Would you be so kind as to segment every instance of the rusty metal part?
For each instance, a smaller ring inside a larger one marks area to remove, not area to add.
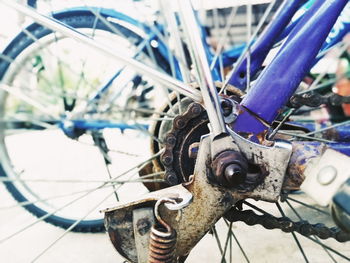
[[[191,144],[199,141],[201,136],[209,132],[207,125],[208,121],[206,113],[200,104],[196,103],[191,103],[185,113],[176,117],[173,123],[173,127],[165,137],[165,145],[164,143],[165,151],[161,156],[161,160],[166,172],[166,178],[172,177],[178,179],[168,183],[176,184],[180,182],[186,182],[191,174],[193,174],[195,160],[190,158],[188,154],[188,150]]]
[[[166,178],[174,178],[176,175],[178,179],[177,183],[188,181],[188,177],[193,174],[195,162],[196,151],[198,148],[190,147],[195,144],[198,144],[200,140],[201,136],[209,133],[207,113],[201,105],[197,103],[193,103],[189,104],[188,100],[185,99],[180,102],[185,106],[188,107],[186,112],[176,117],[171,128],[165,138],[165,142],[164,146],[166,150],[164,153],[164,159],[161,160],[166,171]],[[236,103],[240,101],[244,93],[238,89],[230,85],[227,86],[227,95],[221,94],[222,101],[225,101],[231,105],[231,110],[229,119],[232,119],[234,115],[233,109],[235,109]],[[216,82],[215,84],[218,90],[222,87],[222,83]],[[192,155],[192,149],[196,150]],[[195,84],[192,87],[197,88]],[[170,140],[168,143],[168,135]]]
[[[151,192],[141,199],[137,199],[133,202],[118,206],[118,207],[105,210],[105,225],[113,244],[122,255],[132,262],[137,262],[137,252],[135,246],[135,236],[129,229],[133,230],[132,223],[132,210],[142,207],[152,207],[157,200],[165,197],[177,200],[186,200],[189,193],[194,196],[192,202],[187,206],[181,209],[181,213],[169,210],[167,206],[174,206],[174,204],[167,204],[159,207],[159,213],[162,219],[166,222],[176,231],[177,239],[175,253],[175,257],[186,257],[192,249],[209,230],[236,201],[233,191],[208,183],[207,173],[210,168],[207,164],[211,157],[211,137],[206,137],[202,139],[200,146],[193,178],[190,182],[184,185],[178,185],[154,192]]]
[[[312,160],[320,156],[327,148],[326,144],[318,143],[313,144],[309,142],[292,142],[292,154],[289,162],[283,187],[284,190],[299,190],[301,185],[305,179],[304,173],[307,166]]]
[[[150,142],[151,154],[156,154],[165,146],[158,141],[164,141],[166,133],[170,130],[173,124],[172,119],[167,120],[166,116],[176,115],[180,114],[181,110],[186,109],[192,101],[189,99],[184,99],[178,104],[178,97],[176,93],[171,93],[169,96],[169,101],[155,111],[157,112],[153,114],[152,118],[157,120],[162,119],[161,121],[157,121],[153,122],[149,129],[149,133],[153,135],[154,137],[160,139],[158,140],[151,139]],[[155,158],[149,163],[145,166],[140,169],[139,173],[140,177],[148,175],[152,173],[158,173],[164,171],[164,167],[161,162],[159,158]],[[154,191],[162,189],[169,186],[169,183],[164,183],[148,182],[143,184],[151,191]],[[172,182],[172,184],[176,184],[175,180],[178,178],[171,174],[166,177],[164,173],[163,179]]]
[[[221,100],[221,105],[223,112],[224,120],[226,124],[229,124],[235,121],[237,118],[238,117],[240,108],[238,103],[237,100],[231,99],[233,98],[223,97],[225,98],[220,98]]]
[[[231,188],[236,187],[241,184],[246,180],[248,169],[248,164],[246,159],[242,156],[240,152],[234,151],[225,151],[220,153],[216,156],[212,162],[212,166],[214,174],[218,182],[222,186]]]
[[[191,202],[192,198],[192,194],[186,188],[181,185],[177,185],[153,192],[152,192],[141,198],[137,198],[130,202],[122,203],[115,207],[106,209],[101,212],[105,212],[105,227],[112,243],[120,255],[132,262],[139,262],[138,257],[138,251],[135,239],[139,236],[135,233],[133,225],[139,223],[138,226],[143,234],[149,237],[150,228],[155,220],[153,214],[153,208],[156,201],[165,197],[183,201],[182,202],[182,207]],[[148,216],[144,214],[142,222],[138,222],[138,218],[134,218],[134,210],[142,209],[144,208],[152,210],[152,217]],[[148,250],[148,240],[144,245],[144,250]],[[147,222],[152,222],[152,224],[145,223]],[[148,258],[148,253],[146,253],[146,254]]]
[[[181,210],[181,215],[179,216],[173,213],[167,213],[167,211],[160,210],[161,214],[163,211],[162,217],[176,230],[177,234],[176,255],[181,256],[187,256],[191,250],[198,242],[221,217],[227,209],[231,207],[236,201],[233,196],[233,192],[229,190],[209,183],[207,174],[210,169],[208,161],[211,157],[211,137],[203,137],[200,145],[192,183],[186,184],[186,188],[193,194],[193,202],[187,207]]]
[[[173,229],[169,232],[161,227],[155,225],[151,227],[150,241],[149,252],[149,256],[148,263],[175,263],[176,261],[174,253],[175,249],[176,239],[176,233]]]
[[[167,170],[164,178],[170,185],[174,185],[178,183],[188,181],[188,177],[193,174],[195,161],[195,157],[188,152],[191,144],[199,142],[202,135],[209,133],[208,125],[208,118],[200,103],[193,113],[188,111],[189,105],[193,102],[187,98],[182,98],[180,102],[174,92],[169,97],[172,107],[170,108],[168,102],[156,112],[179,114],[181,108],[184,113],[176,117],[174,121],[167,120],[157,121],[152,124],[150,131],[154,136],[164,141],[164,145],[160,145],[157,141],[151,139],[151,152],[156,153],[162,148],[168,149],[167,153],[164,153],[164,164],[160,159],[154,159],[147,169],[143,168],[140,173],[140,177],[146,174]],[[233,101],[240,102],[244,92],[230,85],[227,85],[226,94],[220,94],[221,98],[230,100],[230,104]],[[146,183],[146,187],[152,191],[161,189],[167,186],[166,184],[154,183]],[[174,137],[170,138],[169,145],[165,137],[168,132],[176,136],[174,141]],[[223,83],[218,82],[214,83],[219,91],[222,87]],[[194,83],[190,85],[195,89],[199,89],[198,84]],[[159,113],[154,115],[154,119],[158,119],[162,116]],[[201,112],[196,112],[200,106]]]
[[[152,227],[155,223],[153,207],[145,207],[143,208],[134,209],[132,214],[133,220],[133,230],[136,250],[137,252],[137,263],[148,263],[148,251],[150,240],[150,235]]]
[[[268,146],[257,144],[248,140],[229,130],[232,137],[239,150],[247,160],[250,168],[252,163],[261,170],[257,173],[263,174],[263,181],[257,186],[252,189],[247,188],[248,191],[241,190],[239,193],[240,199],[251,198],[273,202],[277,201],[282,189],[282,185],[284,181],[285,175],[292,152],[292,147],[290,143],[283,141],[276,141],[272,146]],[[250,179],[254,180],[254,177]],[[253,177],[254,173],[252,173]]]
[[[176,231],[168,224],[163,220],[159,214],[158,210],[160,205],[164,203],[176,203],[175,200],[168,198],[162,198],[157,201],[155,205],[154,211],[157,221],[152,227],[151,229],[149,247],[149,254],[148,263],[175,263],[175,258],[174,253],[176,242]]]
[[[293,231],[305,236],[315,235],[320,238],[323,239],[333,238],[339,242],[345,242],[350,241],[350,234],[343,231],[335,227],[329,228],[322,224],[311,224],[306,221],[301,221],[295,222],[287,217],[275,217],[270,214],[266,213],[262,215],[257,215],[254,211],[250,210],[245,210],[241,211],[236,208],[231,208],[224,216],[227,220],[231,222],[235,222],[240,221],[245,223],[250,226],[255,225],[260,225],[267,229],[279,229],[283,231],[288,233]]]

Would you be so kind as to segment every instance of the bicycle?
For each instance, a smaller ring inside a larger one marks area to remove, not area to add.
[[[12,104],[19,105],[13,110],[19,110],[20,114],[4,108],[4,114],[15,115],[15,119],[8,129],[13,127],[17,129],[41,132],[42,128],[53,128],[59,124],[59,130],[63,130],[69,140],[81,140],[85,144],[95,144],[102,154],[104,163],[108,166],[112,161],[109,155],[114,150],[106,148],[106,139],[101,132],[109,129],[117,129],[129,131],[141,129],[140,133],[146,133],[143,129],[144,123],[127,124],[128,118],[133,118],[136,114],[139,119],[150,115],[152,102],[144,97],[151,95],[153,83],[148,80],[144,81],[138,76],[133,76],[130,71],[121,69],[98,75],[93,69],[97,60],[91,55],[84,58],[85,54],[74,56],[69,53],[63,54],[68,45],[79,45],[52,34],[52,39],[49,38],[51,33],[38,25],[33,24],[28,27],[9,44],[2,54],[1,77],[5,83],[12,83],[19,79],[18,87],[25,84],[31,80],[32,88],[26,91],[29,97],[38,94],[28,94],[38,86],[41,93],[50,93],[53,89],[47,86],[58,84],[54,89],[68,93],[64,94],[55,93],[44,96],[41,100],[47,100],[47,104],[55,104],[56,108],[50,110],[56,111],[56,116],[45,116],[45,107],[37,104],[31,105],[32,101],[27,99],[25,103],[29,103],[29,107],[16,100]],[[141,61],[145,59],[145,52],[150,54],[154,64],[159,64],[163,71],[171,73],[181,80],[181,74],[178,62],[169,58],[165,41],[160,34],[162,30],[160,26],[153,28],[112,9],[106,9],[86,7],[78,7],[59,12],[53,12],[53,17],[74,27],[91,28],[92,34],[96,31],[104,41],[111,41],[103,31],[116,35],[113,41],[118,42],[117,36],[128,39],[135,48],[127,51],[128,46],[122,48],[127,52],[135,52],[135,57]],[[52,210],[49,206],[54,204],[41,204],[37,201],[32,205],[26,205],[26,202],[40,199],[40,190],[36,189],[29,193],[28,189],[35,188],[38,182],[34,182],[34,186],[17,186],[5,180],[7,187],[15,198],[28,210],[38,217],[44,216],[46,212]],[[2,174],[15,178],[19,170],[25,170],[28,165],[20,161],[17,165],[11,154],[11,145],[7,145],[3,142],[3,163],[9,163]],[[73,231],[94,232],[103,231],[103,220],[97,220],[88,222],[83,222]],[[72,223],[70,212],[61,217],[49,216],[44,220],[67,229]],[[66,112],[72,111],[80,101],[89,100],[85,106],[86,116],[65,117]],[[97,115],[104,110],[111,118],[110,110],[117,114],[118,121],[113,122],[103,120],[108,116],[102,116],[102,121],[94,120],[94,114]],[[237,59],[237,55],[243,47],[239,46],[223,57],[225,65]],[[75,65],[77,60],[85,58],[83,71],[89,70],[85,75],[91,77],[87,81],[78,69],[72,69],[70,64]],[[97,106],[105,109],[95,109],[95,104],[105,98],[117,109],[108,109],[107,103]],[[38,179],[38,174],[44,174],[40,171],[29,171],[37,168],[29,166],[27,170],[33,175],[27,179]],[[122,88],[116,89],[115,84],[120,80],[128,87],[121,92]],[[56,58],[54,54],[54,47],[58,51],[62,49],[60,55],[65,61]],[[62,169],[60,164],[55,159],[50,165],[56,169]],[[67,166],[66,174],[68,180],[75,177]],[[51,127],[40,121],[31,125],[29,119],[42,119]],[[26,65],[31,72],[22,69],[23,60],[27,61]],[[128,156],[127,148],[116,152]],[[111,68],[110,65],[101,66],[103,59],[99,59],[100,68]],[[12,155],[21,150],[15,144]],[[155,42],[159,43],[159,48],[153,48],[150,44]],[[43,137],[32,138],[39,144]],[[149,40],[141,41],[145,34],[149,35]],[[15,172],[11,166],[23,166]],[[99,80],[97,91],[93,91],[97,83],[90,84]],[[93,143],[89,142],[87,136],[93,136]],[[77,89],[81,98],[74,98]],[[35,46],[38,41],[43,42],[39,48]],[[77,118],[74,122],[64,119]],[[42,149],[43,154],[51,149]],[[19,64],[18,68],[9,65]],[[52,148],[57,147],[56,143],[52,144]],[[18,47],[14,48],[17,43],[21,43]],[[102,162],[100,170],[104,170]],[[58,103],[63,99],[63,105]],[[63,194],[59,191],[53,190],[61,194],[57,198]],[[3,141],[7,136],[3,134]],[[60,142],[65,143],[62,137]],[[49,146],[49,141],[44,144]],[[95,158],[101,158],[95,154]],[[51,133],[50,137],[56,135]],[[32,146],[26,148],[36,148]]]
[[[198,97],[198,93],[194,91],[192,91],[188,89],[178,82],[172,80],[170,86],[171,87],[176,86],[174,85],[179,85],[180,89],[178,88],[175,89],[179,91],[180,91],[186,95],[195,99],[197,95]],[[165,83],[168,78],[155,72],[151,70],[148,73],[148,74],[155,75],[156,78],[162,82]],[[217,128],[213,128],[213,132],[218,134],[221,133],[220,130],[218,123],[218,120],[216,120],[216,124],[217,125],[213,126]],[[133,64],[138,67],[138,69],[144,72],[147,72],[147,70],[139,64],[129,61],[132,65]],[[80,38],[76,33],[75,36],[83,41],[89,42],[89,40],[82,38]],[[164,165],[166,164],[166,162],[163,154],[163,157],[162,157]],[[258,136],[253,136],[256,143]],[[168,175],[170,174],[171,170],[170,171],[168,166],[167,169],[168,167],[167,173],[168,171]],[[214,113],[214,115],[210,115],[213,116],[208,118],[216,118]],[[203,59],[203,57],[197,57],[197,59]],[[213,105],[217,107],[219,104],[217,103]],[[212,87],[212,91],[216,89],[215,87]],[[168,150],[169,152],[170,147],[169,149],[167,145],[166,150]],[[240,120],[238,119],[234,122],[236,122],[236,126],[238,122],[239,123],[237,120]],[[104,49],[104,51],[108,53],[108,50]],[[208,107],[208,111],[210,114],[210,111]],[[171,108],[170,104],[169,106],[168,104],[169,108]],[[167,180],[171,182],[171,180],[169,179]],[[236,138],[238,142],[238,140],[240,139]],[[244,129],[243,132],[246,132]],[[92,43],[92,42],[90,44],[94,45]],[[222,181],[221,183],[218,184],[222,184]],[[208,75],[205,76],[208,77]],[[219,119],[221,118],[219,117],[218,117]],[[169,177],[171,178],[172,177],[168,176]],[[202,73],[205,75],[203,72]],[[248,94],[247,97],[249,94],[248,92]],[[126,60],[125,58],[124,60]],[[237,92],[236,90],[235,92]],[[245,98],[244,100],[246,100]],[[180,106],[179,108],[181,108]],[[213,112],[215,112],[214,110]],[[275,115],[274,117],[276,117]],[[72,34],[73,36],[73,33]],[[109,53],[110,55],[110,52]],[[210,81],[209,82],[210,84]]]

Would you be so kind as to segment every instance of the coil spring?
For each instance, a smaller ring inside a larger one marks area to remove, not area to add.
[[[174,256],[176,241],[176,231],[169,226],[160,216],[158,212],[159,205],[167,202],[176,203],[175,200],[171,199],[164,198],[157,201],[155,208],[155,215],[158,222],[152,226],[150,236],[149,252],[148,263],[175,263],[175,254]]]

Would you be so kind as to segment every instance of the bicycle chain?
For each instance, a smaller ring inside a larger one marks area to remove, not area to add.
[[[165,148],[164,152],[161,156],[161,161],[165,169],[165,177],[167,181],[170,185],[174,185],[179,183],[180,181],[184,182],[188,178],[183,178],[179,179],[175,171],[173,166],[174,162],[174,156],[173,152],[176,145],[178,136],[181,130],[183,130],[187,125],[189,121],[197,117],[202,113],[204,109],[200,104],[196,103],[191,103],[185,113],[176,117],[173,122],[173,126],[171,130],[167,134],[165,138]]]
[[[298,108],[304,105],[306,106],[313,107],[317,107],[323,104],[325,104],[335,106],[340,106],[345,103],[350,103],[350,96],[343,96],[333,93],[330,95],[323,95],[323,96],[317,93],[309,92],[308,93],[293,95],[289,102],[290,104],[293,108]]]
[[[350,241],[350,234],[347,233],[336,227],[331,228],[327,227],[323,224],[312,224],[304,220],[296,222],[287,217],[275,217],[269,214],[258,215],[254,211],[250,210],[239,210],[236,208],[232,208],[224,216],[228,221],[233,222],[241,221],[250,226],[256,225],[260,225],[269,230],[275,229],[279,229],[286,233],[293,232],[297,232],[305,236],[309,236],[314,235],[322,239],[333,238],[339,242],[343,242]]]

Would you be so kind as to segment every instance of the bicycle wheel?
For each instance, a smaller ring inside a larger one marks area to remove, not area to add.
[[[0,76],[2,83],[8,85],[10,89],[1,92],[1,116],[0,149],[1,155],[0,175],[8,190],[20,205],[39,218],[57,226],[83,232],[99,232],[104,230],[102,217],[97,210],[82,218],[91,208],[91,203],[101,199],[107,188],[118,189],[117,193],[108,199],[120,199],[145,190],[141,183],[134,182],[132,193],[118,181],[113,185],[103,185],[104,180],[110,180],[115,173],[122,172],[118,165],[125,162],[131,166],[135,161],[148,155],[143,148],[149,136],[147,132],[147,118],[155,105],[153,83],[92,50],[81,46],[78,42],[68,39],[37,24],[32,24],[16,37],[7,47],[1,55],[0,68]],[[155,49],[146,51],[143,28],[138,28],[123,16],[120,24],[108,20],[112,17],[105,14],[107,10],[79,8],[55,14],[56,19],[94,38],[112,45],[116,45],[124,52],[154,66],[150,60],[150,55],[156,58],[159,64],[163,63],[164,59]],[[68,117],[77,106],[85,109],[78,117],[68,121]],[[106,92],[97,90],[106,80],[114,83],[106,87]],[[129,174],[119,177],[121,181],[133,181]],[[73,200],[77,200],[74,205],[69,203]],[[163,64],[165,70],[168,65]]]
[[[238,204],[231,213],[226,215],[224,220],[219,222],[218,226],[211,230],[213,237],[206,237],[217,242],[217,254],[214,255],[212,244],[195,252],[196,248],[187,258],[188,262],[202,261],[215,262],[229,262],[233,260],[252,262],[260,262],[281,261],[281,255],[277,251],[284,249],[284,256],[283,261],[331,262],[344,262],[349,261],[347,244],[344,242],[349,241],[349,236],[343,233],[347,237],[343,239],[338,237],[334,240],[330,239],[338,234],[339,229],[333,228],[334,224],[326,209],[322,209],[295,188],[282,194],[281,203],[272,204],[261,202],[255,204],[248,200]],[[178,181],[186,181],[186,176],[193,174],[194,165],[189,159],[188,148],[194,142],[198,142],[201,135],[209,131],[201,128],[207,126],[202,116],[197,116],[193,119],[189,119],[190,114],[177,116],[170,134],[176,138],[165,144],[167,160],[163,161],[166,165],[167,172],[174,172]],[[245,228],[242,224],[236,221],[241,221],[249,225],[260,225],[270,230],[267,234],[270,238],[262,237],[263,230],[258,227],[252,227],[250,236],[245,232],[241,233],[241,238],[236,238],[234,227]],[[257,243],[270,243],[267,239],[271,239],[270,248],[265,247],[262,253],[256,251]],[[185,223],[189,224],[189,232],[196,223],[195,219]],[[276,228],[290,233],[283,235],[279,232],[271,230]],[[162,132],[162,127],[170,127],[165,123],[160,123],[158,126]],[[112,219],[111,213],[117,213],[118,208],[107,212]],[[308,238],[311,242],[300,239],[299,234]],[[318,239],[328,236],[329,240],[322,242]],[[129,256],[122,248],[115,245],[118,250]],[[134,263],[138,258],[126,257]],[[117,237],[111,234],[113,244]],[[238,241],[244,239],[245,247]],[[324,236],[320,233],[324,230],[328,234]],[[232,244],[237,242],[237,247],[233,249]],[[223,230],[222,226],[228,226],[227,230]],[[276,249],[276,254],[269,252]],[[199,251],[210,251],[210,253],[204,253]],[[183,125],[177,125],[181,120]],[[117,222],[113,227],[118,228]],[[330,245],[337,247],[333,250]],[[311,223],[304,221],[309,219]],[[321,222],[327,225],[317,224]],[[186,235],[182,231],[180,235]],[[154,243],[158,242],[155,237]],[[285,239],[290,241],[284,243]],[[186,225],[182,227],[186,229]]]
[[[233,259],[240,261],[254,262],[269,261],[280,261],[281,259],[286,261],[290,260],[301,261],[300,251],[307,249],[311,249],[311,251],[317,251],[313,255],[317,254],[322,247],[318,245],[309,247],[304,244],[301,245],[302,249],[298,249],[299,246],[295,246],[296,250],[290,241],[290,238],[294,242],[291,234],[284,235],[278,231],[269,231],[263,232],[260,226],[248,227],[243,224],[245,223],[235,223],[231,224],[230,222],[220,221],[217,226],[210,231],[212,235],[207,235],[204,239],[210,242],[201,242],[195,250],[190,255],[188,259],[189,262],[229,262]],[[147,178],[153,177],[157,174],[164,174],[164,170],[161,163],[159,162],[158,157],[164,146],[162,142],[162,138],[171,127],[171,124],[175,116],[183,114],[187,107],[188,103],[184,103],[181,108],[173,105],[179,100],[178,98],[171,101],[164,107],[155,107],[157,115],[150,117],[149,112],[147,108],[142,108],[138,111],[133,110],[126,113],[120,110],[121,107],[115,107],[116,114],[126,114],[126,118],[131,118],[135,119],[136,112],[141,112],[146,115],[140,116],[148,118],[146,122],[138,122],[135,124],[140,126],[149,123],[154,120],[155,122],[155,127],[151,134],[147,133],[147,137],[151,137],[153,140],[153,146],[151,154],[146,158],[144,158],[145,153],[143,152],[145,148],[141,143],[142,139],[136,142],[141,142],[132,148],[141,151],[140,155],[142,155],[134,166],[130,162],[131,157],[139,157],[134,152],[130,152],[131,140],[136,140],[137,136],[134,134],[134,130],[130,130],[133,136],[127,137],[126,148],[128,148],[128,152],[124,152],[130,154],[125,158],[121,158],[117,159],[117,164],[121,164],[125,167],[131,167],[139,173],[142,173],[146,179],[142,181],[148,183]],[[98,133],[93,134],[94,138],[92,140],[87,133],[79,137],[79,141],[85,143],[84,139],[89,140],[89,139],[99,143],[100,147],[95,146],[95,150],[100,152],[101,148],[103,154],[107,151],[103,151],[104,140],[108,141],[108,135],[115,135],[115,129],[103,129],[103,136]],[[120,98],[131,103],[138,103],[133,96],[123,94]],[[270,204],[265,204],[261,202],[257,202],[259,203],[254,205],[259,209],[265,208],[269,213],[270,209]],[[120,148],[120,140],[115,143],[119,147],[111,147],[111,143],[106,145],[109,145],[108,149],[113,148],[121,154],[123,154],[123,152]],[[133,194],[139,192],[137,187],[132,187],[130,192],[130,188],[126,188],[127,194]],[[327,222],[328,219],[319,217],[309,216],[309,217],[314,219],[318,222]],[[148,98],[152,90],[142,89],[147,92],[140,92]],[[97,166],[97,158],[87,158],[91,160],[92,166]],[[47,124],[56,124],[55,119],[50,119],[43,122]],[[115,206],[116,198],[109,200],[111,206]],[[144,164],[160,165],[153,169],[149,169],[150,167]],[[46,193],[44,198],[35,198],[31,203],[37,204],[36,200],[45,199]],[[113,188],[111,186],[107,194],[114,194]],[[87,173],[96,167],[86,167]],[[121,135],[125,136],[130,131],[126,129]],[[199,135],[206,134],[207,130],[199,131]],[[318,211],[315,213],[320,213],[317,209],[317,205],[310,211]],[[103,208],[109,206],[106,204],[100,204],[99,207]],[[49,260],[51,255],[47,254],[44,260]],[[284,236],[287,242],[281,242],[281,237]],[[45,143],[41,142],[41,144],[47,144],[53,140],[49,139]],[[283,250],[284,255],[279,254],[277,250]],[[42,122],[34,123],[41,128]],[[124,176],[123,171],[120,174],[118,171],[112,174],[118,174]],[[260,244],[259,249],[256,249],[256,245],[257,241]],[[90,187],[95,190],[100,184]],[[339,250],[346,250],[348,249],[339,246]],[[80,171],[79,176],[79,180],[84,172]],[[105,165],[105,160],[100,160],[103,166]],[[278,246],[276,244],[276,240],[282,244]],[[112,120],[117,118],[112,116],[109,116]],[[76,157],[75,152],[71,151],[73,156]],[[85,190],[86,189],[78,189],[77,192]],[[103,197],[96,197],[97,198],[102,201]],[[112,184],[113,180],[106,179]],[[326,248],[327,254],[331,249]],[[275,213],[274,216],[279,217],[279,214]],[[91,180],[88,178],[84,178],[85,181]],[[146,85],[151,81],[147,79]],[[34,188],[34,183],[29,185]],[[142,185],[141,186],[142,190],[146,190]],[[59,236],[60,239],[66,232]],[[83,162],[83,166],[86,165],[87,162]],[[71,216],[72,212],[68,212],[69,216]],[[0,243],[2,243],[4,239],[0,239]],[[338,242],[330,242],[335,243],[338,247]],[[29,155],[25,153],[24,158]],[[72,252],[77,255],[76,250]],[[129,117],[128,113],[129,113],[133,116]],[[108,150],[108,155],[112,154]],[[218,244],[213,246],[213,242]],[[25,183],[30,184],[29,180]],[[89,199],[89,202],[95,201]],[[261,210],[255,210],[262,213]],[[275,253],[269,253],[273,250]],[[226,46],[223,42],[222,46]],[[99,68],[95,64],[95,68]],[[131,107],[123,107],[128,109]],[[16,140],[17,146],[18,144],[18,140]],[[131,176],[129,172],[127,176]],[[97,177],[99,181],[101,177]],[[11,184],[15,184],[12,180]],[[152,186],[147,185],[151,189]],[[27,205],[24,201],[23,205]],[[189,168],[194,168],[189,165]],[[123,180],[123,177],[118,178]],[[40,253],[39,258],[42,254],[44,253]],[[37,148],[35,152],[39,151]],[[107,157],[108,156],[103,155],[103,157]],[[159,188],[157,185],[155,189]],[[306,202],[303,198],[301,200]],[[60,144],[61,140],[57,143]],[[35,147],[39,148],[36,144]],[[220,71],[223,71],[222,67]],[[157,103],[153,104],[157,106]],[[57,131],[61,132],[63,131],[59,130]],[[24,138],[23,141],[27,141]],[[100,155],[99,158],[103,158]],[[32,177],[35,179],[38,177]],[[77,220],[73,221],[77,223]],[[68,230],[72,230],[69,227]],[[284,258],[281,256],[287,256]],[[316,258],[317,261],[320,258]],[[86,259],[87,262],[90,259]],[[146,147],[148,148],[148,143]],[[296,220],[301,220],[300,218]],[[235,242],[237,246],[234,245]],[[243,252],[241,249],[243,247]],[[288,211],[292,212],[293,210]],[[68,129],[69,125],[67,125]],[[272,209],[276,207],[272,207]],[[249,234],[247,234],[249,230]]]

